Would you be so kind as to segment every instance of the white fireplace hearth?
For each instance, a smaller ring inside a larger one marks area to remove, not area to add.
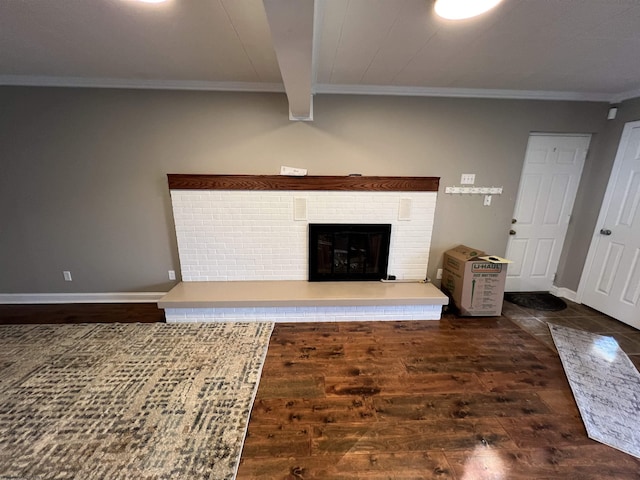
[[[175,322],[200,322],[214,319],[224,321],[274,321],[297,322],[309,321],[320,322],[328,321],[397,320],[435,320],[440,318],[442,305],[447,304],[448,298],[431,284],[421,283],[343,282],[314,282],[287,280],[281,281],[197,282],[183,282],[177,286],[158,303],[164,309],[168,320]]]

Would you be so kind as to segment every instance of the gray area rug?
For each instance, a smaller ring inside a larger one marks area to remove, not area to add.
[[[0,326],[0,479],[230,479],[235,477],[249,416],[273,325],[269,323],[245,323],[157,324],[34,325]]]
[[[640,374],[626,354],[621,350],[614,338],[590,333],[550,324],[549,326],[577,404],[589,436],[593,439],[634,456],[640,458]]]

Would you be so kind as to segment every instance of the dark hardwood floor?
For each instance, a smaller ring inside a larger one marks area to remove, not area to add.
[[[108,322],[131,323],[144,323],[165,322],[164,311],[158,308],[156,303],[135,303],[113,304],[104,303],[100,304],[36,304],[26,305],[0,304],[0,325],[15,324],[50,324],[73,323],[103,323]]]
[[[322,479],[604,479],[640,479],[640,460],[588,439],[547,327],[548,322],[614,336],[636,365],[640,365],[640,332],[583,306],[569,302],[569,308],[560,312],[529,311],[506,302],[502,317],[480,318],[460,318],[446,313],[441,321],[277,324],[272,336],[250,422],[237,478],[299,480]],[[139,322],[163,321],[162,311],[153,304],[72,305],[0,305],[0,324],[25,323]]]
[[[638,368],[640,368],[640,330],[634,328],[616,320],[586,306],[567,301],[568,308],[560,311],[539,311],[520,307],[505,301],[502,315],[515,323],[551,349],[556,351],[548,326],[550,323],[598,334],[614,337],[622,350],[626,353]]]
[[[324,479],[570,479],[640,479],[640,460],[588,439],[557,353],[553,348],[545,321],[613,333],[634,353],[640,353],[640,332],[580,305],[572,304],[563,312],[532,312],[508,304],[501,318],[460,318],[448,314],[439,322],[380,322],[309,324],[276,324],[250,421],[237,479]]]

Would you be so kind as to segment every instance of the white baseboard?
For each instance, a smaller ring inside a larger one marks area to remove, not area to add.
[[[167,293],[165,292],[114,292],[110,293],[35,293],[13,294],[0,294],[0,304],[38,304],[93,303],[155,303]]]
[[[577,292],[571,290],[567,288],[561,287],[551,286],[550,293],[558,297],[565,298],[573,302],[577,302]]]

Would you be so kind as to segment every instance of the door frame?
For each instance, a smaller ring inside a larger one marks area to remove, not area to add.
[[[528,136],[527,143],[522,162],[522,166],[514,203],[512,211],[512,218],[514,218],[516,207],[517,209],[520,194],[520,190],[522,186],[523,175],[529,146],[530,139],[533,137],[562,137],[566,138],[570,137],[579,138],[588,138],[589,140],[583,163],[578,180],[574,197],[574,203],[571,210],[570,215],[572,215],[575,208],[575,202],[582,177],[584,173],[584,168],[589,152],[593,138],[593,133],[569,133],[555,132],[531,131]],[[560,256],[566,241],[566,230],[561,247],[560,245]],[[552,292],[558,288],[552,280],[552,284],[550,290]],[[558,261],[554,267],[556,271],[561,259],[559,255]],[[508,237],[506,250],[507,248],[508,251],[510,239]]]
[[[640,127],[640,121],[633,121],[625,123],[622,131],[612,169],[610,174],[598,217],[592,234],[592,238],[582,272],[576,295],[576,302],[582,304],[587,282],[587,278],[591,272],[595,258],[595,255],[601,236],[599,232],[609,209],[614,192],[614,184],[622,167],[623,158],[628,143],[631,130],[635,127]]]

